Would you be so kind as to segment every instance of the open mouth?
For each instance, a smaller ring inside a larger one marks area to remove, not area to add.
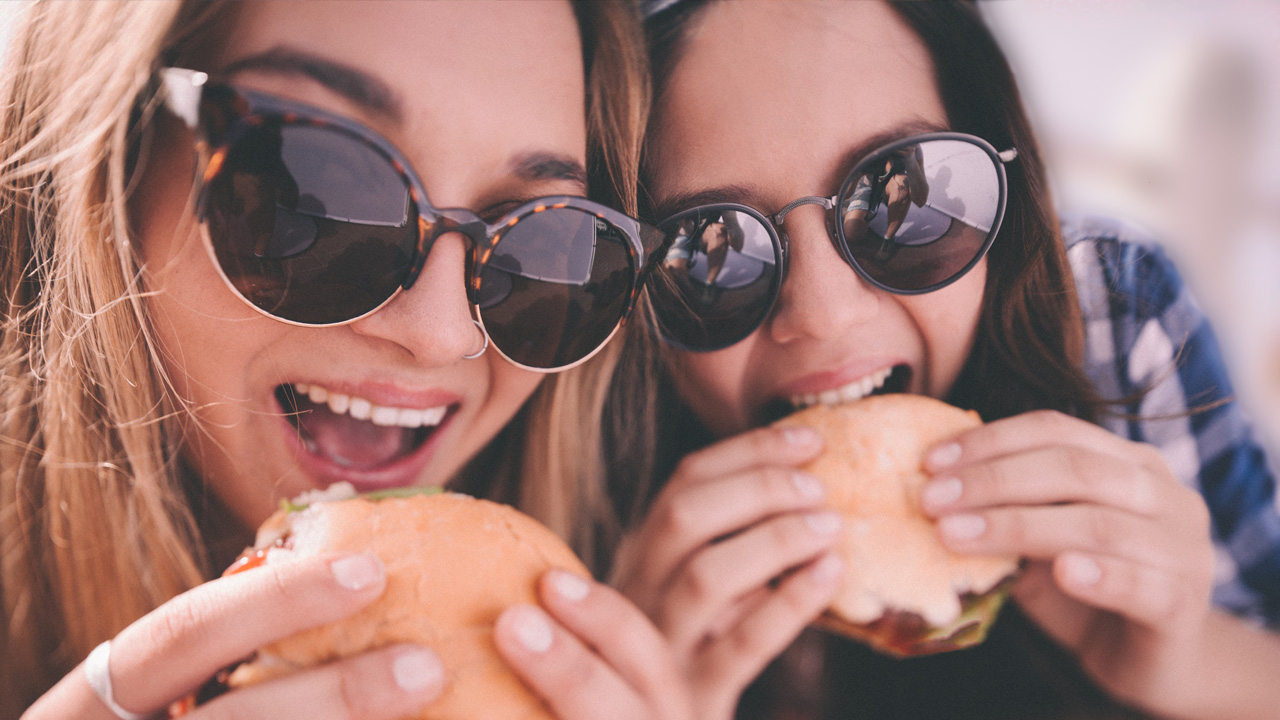
[[[798,410],[817,404],[822,404],[831,406],[855,402],[869,396],[905,392],[908,388],[912,370],[907,364],[900,364],[868,375],[842,386],[817,393],[808,393],[775,400],[769,403],[764,410],[765,423],[772,423]]]
[[[431,436],[458,408],[457,404],[426,408],[411,408],[380,406],[364,398],[337,393],[315,384],[291,383],[278,386],[275,392],[277,400],[309,453],[344,469],[366,471],[381,469],[411,455],[425,444]]]

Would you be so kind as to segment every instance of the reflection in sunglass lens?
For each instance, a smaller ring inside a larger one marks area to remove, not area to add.
[[[653,271],[654,309],[667,337],[679,345],[696,350],[718,349],[737,342],[754,329],[769,311],[778,289],[779,252],[764,221],[751,213],[722,206],[707,206],[672,217],[660,227],[668,239],[666,256]]]
[[[235,288],[252,304],[275,317],[306,324],[330,324],[367,314],[391,297],[407,276],[417,239],[416,208],[409,200],[406,182],[379,150],[338,129],[269,121],[246,128],[227,150],[217,175],[210,181],[205,202],[209,234],[220,267]]]
[[[855,263],[872,279],[893,291],[919,291],[941,285],[968,269],[985,247],[1000,210],[1001,186],[994,159],[982,148],[964,140],[934,139],[906,145],[862,162],[846,182],[838,200],[839,219],[846,246]]]
[[[550,368],[571,364],[589,354],[609,337],[626,311],[636,272],[628,238],[621,230],[590,213],[571,208],[551,208],[522,217],[498,238],[492,255],[481,274],[478,304],[485,327],[494,345],[509,358],[527,367]]]

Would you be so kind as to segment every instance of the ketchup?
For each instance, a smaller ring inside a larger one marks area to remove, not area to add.
[[[258,567],[264,564],[266,559],[267,549],[258,549],[248,548],[221,574],[225,577]]]

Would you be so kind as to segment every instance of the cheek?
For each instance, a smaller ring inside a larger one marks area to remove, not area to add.
[[[521,369],[503,359],[491,348],[486,354],[489,387],[477,421],[478,427],[472,428],[470,432],[481,441],[479,445],[486,443],[496,435],[534,392],[545,378],[543,374]]]
[[[955,284],[934,293],[910,298],[914,307],[912,311],[923,332],[929,366],[928,386],[923,390],[929,395],[942,398],[948,395],[972,351],[981,314],[986,282],[987,263],[985,259]]]
[[[493,384],[493,393],[501,400],[517,406],[523,403],[536,389],[544,378],[543,374],[521,369],[502,359],[492,352],[489,362],[490,372]]]
[[[734,351],[750,343],[744,342],[721,351],[706,353],[675,352],[672,362],[671,373],[678,395],[708,429],[718,437],[726,437],[750,428],[750,402],[745,393],[748,368],[744,358]]]

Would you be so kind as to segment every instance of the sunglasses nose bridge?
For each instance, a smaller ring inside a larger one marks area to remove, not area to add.
[[[458,233],[466,237],[468,248],[466,258],[465,283],[469,300],[474,303],[476,268],[479,254],[487,245],[487,226],[480,217],[467,209],[450,208],[435,211],[432,219],[423,214],[419,214],[419,240],[413,264],[403,286],[406,291],[411,288],[424,267],[431,250],[438,239],[446,234]]]
[[[785,216],[795,209],[802,206],[814,204],[819,205],[825,210],[829,210],[834,207],[835,201],[835,197],[805,196],[792,201],[768,218],[781,229],[785,221]]]

